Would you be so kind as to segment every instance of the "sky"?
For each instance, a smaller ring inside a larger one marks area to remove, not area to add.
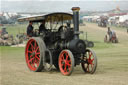
[[[0,0],[1,1],[128,1],[128,0]]]
[[[3,1],[128,1],[126,0],[0,0]]]
[[[106,11],[114,9],[118,6],[119,8],[120,6],[120,9],[124,10],[128,10],[128,0],[0,0],[0,11],[9,12],[68,12],[72,10],[70,9],[74,6],[79,6],[81,9],[81,11]]]

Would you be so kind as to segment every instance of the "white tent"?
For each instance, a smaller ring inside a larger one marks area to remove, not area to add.
[[[119,22],[123,22],[127,20],[128,20],[128,15],[124,15],[119,17]]]

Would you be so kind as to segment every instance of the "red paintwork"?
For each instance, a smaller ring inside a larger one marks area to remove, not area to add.
[[[94,62],[94,57],[92,53],[93,52],[88,52],[89,57],[87,57],[88,64],[87,65],[87,72],[91,72],[93,68],[94,64],[93,60]],[[90,66],[91,64],[91,68]]]
[[[27,43],[25,51],[25,55],[26,61],[27,64],[29,69],[33,71],[34,71],[38,68],[40,60],[40,50],[38,45],[36,41],[37,40],[31,39],[27,42]]]
[[[71,60],[69,55],[67,51],[63,51],[60,55],[59,60],[59,67],[61,72],[65,75],[69,74],[69,73],[71,69]]]

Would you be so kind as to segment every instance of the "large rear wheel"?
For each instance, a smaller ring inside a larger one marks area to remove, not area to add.
[[[43,69],[43,59],[45,55],[45,51],[46,47],[42,39],[33,37],[32,38],[28,40],[25,51],[25,57],[28,68],[32,71],[39,72]]]
[[[97,58],[95,52],[90,49],[87,49],[86,51],[86,55],[87,56],[83,57],[83,62],[81,64],[82,68],[84,71],[85,72],[93,74],[96,70],[97,64]]]
[[[59,68],[62,74],[67,76],[71,75],[72,71],[73,73],[74,65],[74,57],[71,51],[69,50],[64,50],[60,53],[58,62],[59,64]]]

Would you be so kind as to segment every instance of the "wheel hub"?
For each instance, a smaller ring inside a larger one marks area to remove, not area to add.
[[[65,65],[65,61],[62,61],[62,64]]]
[[[36,53],[34,51],[31,55],[34,57]]]

